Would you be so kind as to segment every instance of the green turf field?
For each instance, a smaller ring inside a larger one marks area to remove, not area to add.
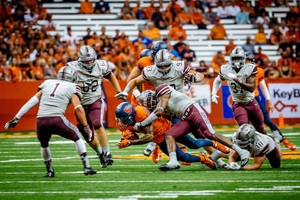
[[[283,147],[283,158],[280,169],[272,169],[267,160],[259,171],[230,171],[223,169],[211,170],[199,163],[195,163],[191,166],[182,166],[178,171],[164,172],[159,171],[157,167],[169,160],[164,156],[157,165],[150,159],[142,155],[145,145],[139,146],[131,146],[125,149],[118,149],[115,145],[120,136],[112,128],[109,135],[111,151],[115,159],[114,165],[104,169],[100,168],[99,162],[91,148],[87,147],[92,167],[98,171],[97,175],[89,176],[83,175],[82,166],[74,144],[60,137],[53,137],[50,143],[53,160],[53,164],[56,174],[56,178],[44,178],[45,170],[43,162],[41,158],[39,144],[34,134],[22,133],[0,133],[0,200],[25,199],[61,200],[70,199],[92,200],[101,199],[208,199],[237,199],[248,200],[253,199],[257,200],[261,199],[292,200],[300,199],[300,153],[298,149],[292,152]],[[286,128],[282,130],[288,139],[300,147],[300,126],[296,128]],[[216,129],[219,133],[228,134],[234,129],[224,129],[220,126]],[[191,153],[199,153],[194,149]]]

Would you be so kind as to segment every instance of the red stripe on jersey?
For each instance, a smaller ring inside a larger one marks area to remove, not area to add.
[[[251,74],[252,75],[256,75],[258,72],[257,67],[255,66]]]
[[[144,68],[142,72],[142,75],[143,79],[147,80],[148,82],[149,80],[145,74],[144,72],[145,68]]]
[[[191,69],[190,66],[189,66],[187,61],[185,61],[184,64],[184,71],[183,69],[184,74],[188,73],[190,70]]]
[[[82,92],[81,87],[77,85],[76,86],[76,91],[81,92]]]
[[[156,88],[156,94],[158,99],[159,97],[164,95],[167,94],[171,93],[171,90],[169,85],[163,84],[161,85]]]

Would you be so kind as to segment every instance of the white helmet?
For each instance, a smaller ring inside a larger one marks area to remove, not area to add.
[[[143,106],[147,108],[148,110],[152,112],[156,107],[158,102],[157,101],[156,94],[155,96],[155,91],[151,90],[146,90],[142,92],[139,98],[139,103]]]
[[[68,66],[65,66],[63,67],[59,70],[57,75],[57,79],[66,81],[74,83],[77,83],[79,78],[77,73],[76,72],[72,67]]]
[[[256,132],[254,126],[250,124],[242,124],[238,129],[236,133],[236,142],[238,146],[244,149],[251,149],[256,139]]]
[[[239,69],[244,66],[245,62],[246,62],[246,58],[244,50],[240,47],[237,47],[233,49],[230,55],[230,62],[233,67],[234,68]]]
[[[168,50],[166,49],[160,49],[156,54],[154,60],[155,64],[157,67],[159,72],[166,74],[170,71],[172,62],[172,57]]]
[[[83,45],[85,46],[83,46],[81,47],[78,53],[78,60],[82,67],[90,71],[94,66],[95,65],[95,61],[97,58],[96,52],[95,51],[92,47]],[[86,63],[84,62],[89,62],[87,61],[94,61],[91,63]]]

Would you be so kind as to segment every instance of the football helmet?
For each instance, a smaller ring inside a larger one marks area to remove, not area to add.
[[[149,49],[145,49],[141,51],[139,57],[139,58],[148,57],[146,56],[151,56],[151,50]]]
[[[115,119],[120,130],[122,131],[126,129],[126,127],[132,125],[132,127],[135,123],[135,118],[136,114],[134,106],[128,102],[122,102],[116,107],[115,112]]]
[[[65,66],[63,67],[59,70],[57,75],[57,79],[66,81],[74,83],[77,83],[79,78],[77,73],[76,72],[72,67],[68,66]]]
[[[153,45],[152,50],[151,48],[152,57],[154,58],[158,51],[164,49],[168,50],[168,44],[163,41],[156,41]]]
[[[255,59],[252,53],[248,52],[245,52],[246,60],[248,60],[252,63],[255,63]]]
[[[245,53],[243,49],[239,47],[237,47],[233,49],[230,55],[230,62],[233,67],[233,68],[238,69],[239,69],[244,66],[245,62],[246,62],[246,58]]]
[[[236,141],[237,145],[243,149],[251,149],[256,139],[256,131],[253,125],[249,124],[242,124],[238,129],[236,133]]]
[[[155,64],[158,69],[158,71],[164,74],[166,74],[170,71],[172,62],[172,57],[168,50],[166,49],[161,49],[163,50],[159,50],[155,56],[154,60]]]
[[[81,47],[78,53],[78,60],[81,66],[86,69],[90,71],[94,67],[97,56],[95,51],[92,47],[84,45],[84,46]]]
[[[146,91],[142,92],[139,98],[139,103],[143,106],[147,108],[148,110],[152,112],[156,107],[158,102],[157,101],[156,94],[155,96],[155,91],[151,90],[144,90]]]

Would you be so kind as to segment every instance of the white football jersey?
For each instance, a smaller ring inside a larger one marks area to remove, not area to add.
[[[156,94],[158,99],[159,98],[163,95],[166,94],[170,94],[170,98],[168,102],[168,104],[164,112],[165,114],[170,115],[177,118],[182,118],[184,115],[187,108],[191,105],[195,103],[193,99],[192,99],[184,93],[178,91],[169,85],[162,85],[156,89]]]
[[[226,64],[221,66],[220,73],[221,78],[227,80],[227,84],[228,84],[233,101],[239,103],[247,103],[254,99],[254,92],[250,92],[245,90],[237,83],[231,79],[228,75],[230,73],[236,75],[240,82],[246,82],[246,79],[252,75],[256,75],[257,74],[257,70],[255,65],[251,64],[246,64],[242,67],[238,73],[234,70],[230,64]]]
[[[269,153],[275,149],[276,147],[276,143],[272,137],[268,135],[259,133],[260,132],[255,132],[257,137],[256,138],[252,147],[249,151],[252,157],[265,155]],[[232,141],[236,144],[237,144],[236,139],[236,132],[235,132],[232,137]]]
[[[101,89],[102,79],[103,77],[110,76],[112,72],[108,64],[105,60],[97,60],[95,61],[95,65],[93,68],[91,72],[90,72],[85,69],[81,67],[78,61],[75,61],[67,63],[67,65],[73,67],[76,71],[79,77],[79,82],[83,82],[89,80],[90,80],[92,84],[88,87],[83,87],[82,90],[83,97],[81,103],[82,101],[82,105],[89,105],[101,98],[102,88]]]
[[[77,94],[80,98],[82,96],[80,87],[74,83],[69,82],[60,80],[56,80],[52,79],[54,80],[47,80],[40,85],[38,89],[42,90],[42,95],[40,101],[37,117],[64,116],[65,112],[67,108],[70,103],[71,98],[73,94]]]
[[[142,74],[143,78],[148,81],[156,88],[160,85],[165,84],[172,86],[175,90],[182,92],[184,91],[183,88],[183,81],[185,76],[190,70],[190,66],[189,66],[183,61],[172,61],[172,63],[170,67],[170,71],[166,74],[165,75],[158,71],[156,65],[148,66],[143,69]]]

